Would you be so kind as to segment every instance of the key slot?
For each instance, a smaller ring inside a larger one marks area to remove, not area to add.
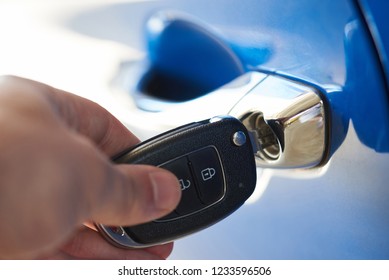
[[[251,140],[252,140],[256,154],[260,158],[264,160],[276,160],[280,157],[281,153],[281,144],[277,136],[274,132],[272,128],[267,124],[265,120],[262,112],[250,112],[240,118],[241,121],[252,134]]]

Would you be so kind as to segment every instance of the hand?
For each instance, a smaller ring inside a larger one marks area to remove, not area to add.
[[[181,192],[176,177],[169,172],[152,166],[132,165],[114,165],[108,158],[139,142],[121,123],[96,103],[37,82],[15,77],[2,77],[0,83],[0,258],[7,259],[27,258],[133,259],[153,259],[166,258],[172,250],[172,243],[143,250],[129,250],[119,249],[109,244],[93,229],[82,225],[90,221],[109,225],[131,225],[152,220],[168,213],[175,208],[180,198]]]

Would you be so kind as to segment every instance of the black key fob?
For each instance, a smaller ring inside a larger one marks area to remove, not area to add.
[[[203,121],[189,124],[164,133],[142,143],[119,155],[114,161],[118,163],[139,164],[147,164],[161,167],[175,173],[180,183],[182,191],[182,198],[176,209],[171,213],[154,221],[134,226],[113,226],[97,225],[102,234],[115,245],[128,248],[139,247],[145,247],[169,242],[208,227],[226,217],[239,208],[250,196],[253,192],[256,184],[256,168],[253,149],[248,132],[243,124],[237,119],[230,117],[217,117]]]

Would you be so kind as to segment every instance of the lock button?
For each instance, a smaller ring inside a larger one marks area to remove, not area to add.
[[[223,196],[225,192],[225,186],[223,172],[221,165],[219,156],[215,148],[211,147],[208,147],[201,150],[195,152],[188,155],[189,163],[195,179],[201,201],[206,205],[212,204],[220,200]]]

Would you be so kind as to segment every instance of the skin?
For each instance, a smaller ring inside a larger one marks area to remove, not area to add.
[[[140,141],[116,119],[103,108],[91,101],[37,82],[12,76],[0,77],[0,259],[163,259],[168,257],[172,250],[173,244],[166,244],[145,249],[129,250],[116,248],[103,239],[99,233],[90,225],[94,222],[109,225],[132,225],[152,220],[165,215],[174,209],[178,203],[181,193],[177,178],[169,172],[156,167],[141,165],[114,165],[109,158]]]

